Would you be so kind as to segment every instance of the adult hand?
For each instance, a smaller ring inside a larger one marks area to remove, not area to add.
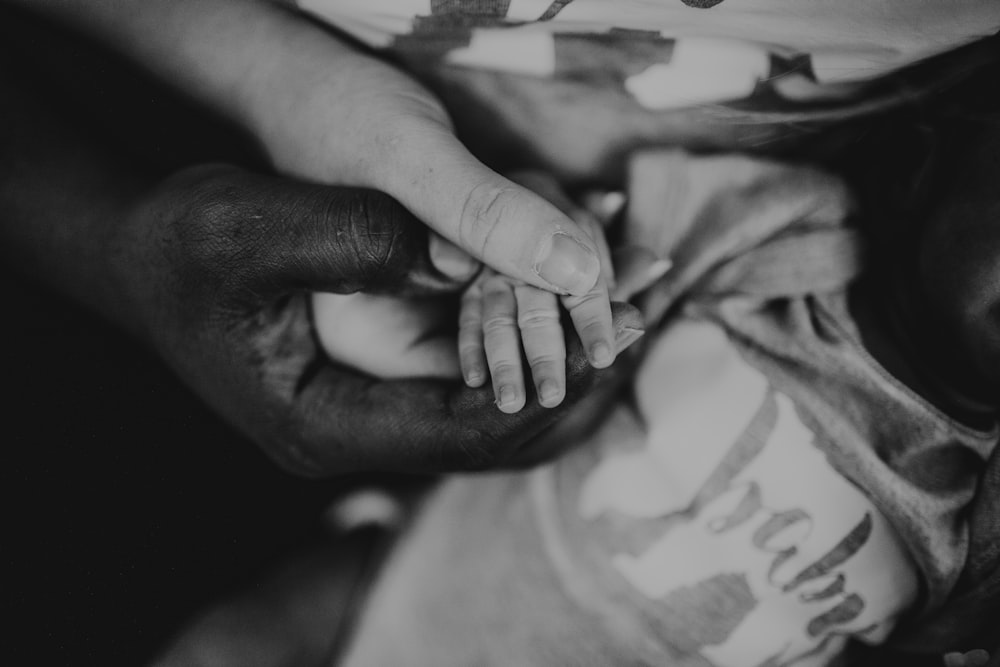
[[[532,439],[559,418],[607,373],[592,370],[576,340],[569,347],[567,398],[559,409],[544,409],[534,401],[517,415],[505,415],[495,407],[490,389],[472,390],[457,382],[422,380],[379,381],[334,365],[323,358],[312,332],[306,296],[311,291],[347,292],[355,290],[422,293],[455,289],[426,260],[426,233],[399,204],[373,191],[316,186],[251,174],[228,167],[191,169],[172,178],[130,210],[123,224],[115,225],[109,242],[117,285],[123,293],[116,316],[157,350],[174,370],[207,402],[287,469],[310,476],[365,470],[433,471],[522,465],[552,455],[570,442],[547,440],[543,450],[532,446]],[[618,333],[642,326],[635,310],[623,307],[615,320]]]
[[[524,464],[553,453],[571,440],[559,440],[543,448],[529,441],[564,412],[534,407],[513,417],[498,412],[489,394],[442,382],[381,382],[325,364],[314,341],[305,303],[307,292],[364,290],[402,293],[457,288],[427,268],[427,230],[390,199],[370,192],[307,185],[220,168],[185,172],[155,190],[151,174],[96,135],[56,115],[33,90],[45,83],[20,79],[0,61],[0,154],[0,209],[0,254],[5,264],[98,311],[148,342],[203,399],[287,467],[312,476],[362,470],[436,471]],[[571,346],[567,408],[599,379]],[[79,11],[113,5],[99,2]]]

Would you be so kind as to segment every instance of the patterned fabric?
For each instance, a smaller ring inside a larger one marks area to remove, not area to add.
[[[784,181],[788,190],[770,190],[776,198],[810,190],[809,179],[762,163],[731,157],[692,159],[679,152],[654,155],[647,166],[672,185],[657,216],[628,229],[629,242],[671,253],[675,263],[669,275],[689,296],[685,307],[658,336],[633,381],[633,400],[619,405],[590,442],[537,474],[533,489],[547,548],[566,589],[581,605],[649,631],[675,653],[698,656],[714,667],[827,665],[850,639],[881,643],[905,613],[911,622],[946,603],[967,564],[970,538],[967,517],[980,476],[998,441],[997,425],[979,431],[956,421],[891,375],[865,349],[843,288],[861,272],[861,238],[843,226],[832,197],[823,207],[831,211],[780,230],[768,227],[774,217],[747,214],[767,189],[751,187],[751,200],[741,193],[746,182]]]
[[[660,110],[721,101],[776,98],[799,102],[845,98],[856,92],[861,84],[917,61],[996,33],[1000,28],[1000,4],[992,0],[961,0],[944,3],[937,0],[841,0],[460,0],[299,0],[300,7],[369,45],[387,51],[404,62],[427,65],[431,63],[533,76],[565,79],[621,88],[647,109]]]
[[[904,541],[878,505],[832,466],[829,448],[842,448],[853,424],[818,423],[797,388],[768,377],[770,369],[750,361],[742,344],[695,311],[662,333],[636,381],[637,406],[634,411],[620,409],[595,438],[599,448],[572,454],[538,476],[536,487],[543,530],[562,572],[565,587],[572,592],[584,580],[591,589],[578,594],[579,604],[644,627],[673,653],[696,655],[715,667],[826,665],[842,651],[849,638],[880,644],[917,599],[919,577]],[[744,318],[768,317],[755,308],[739,309]]]
[[[836,663],[850,639],[878,645],[896,630],[917,628],[952,597],[975,548],[985,557],[970,510],[985,501],[976,497],[977,484],[997,482],[986,471],[999,439],[995,420],[980,430],[958,422],[899,380],[869,354],[849,306],[847,285],[861,279],[862,237],[844,226],[850,200],[816,173],[738,156],[694,157],[673,151],[651,155],[645,165],[670,184],[659,217],[630,218],[624,240],[671,256],[675,263],[643,302],[651,323],[657,321],[658,292],[687,294],[687,302],[656,331],[629,387],[572,449],[551,465],[528,473],[453,478],[429,504],[375,594],[349,665],[652,664],[679,667],[826,667]],[[972,626],[980,601],[965,613]]]
[[[618,408],[586,446],[536,474],[533,488],[546,546],[565,589],[578,604],[611,622],[637,627],[662,642],[668,655],[696,656],[712,667],[828,665],[851,639],[874,644],[882,643],[906,613],[910,622],[947,600],[965,564],[969,537],[965,516],[973,499],[977,476],[996,444],[997,430],[978,431],[953,421],[890,376],[865,353],[846,306],[846,294],[840,293],[763,301],[737,295],[692,305],[660,335],[634,382],[635,404]]]

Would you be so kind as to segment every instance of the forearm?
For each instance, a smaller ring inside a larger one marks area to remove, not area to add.
[[[119,322],[124,321],[118,283],[114,277],[109,238],[131,204],[148,183],[133,167],[122,164],[119,158],[56,116],[15,81],[0,63],[0,190],[0,256],[4,264]]]
[[[301,157],[284,159],[280,151],[288,144],[330,141],[328,136],[304,136],[300,142],[289,141],[289,135],[315,133],[315,123],[298,122],[297,118],[328,118],[324,126],[338,130],[350,119],[338,117],[338,110],[330,103],[378,78],[370,72],[372,61],[284,6],[292,3],[275,0],[93,0],[87,3],[62,0],[12,0],[30,11],[41,13],[86,34],[149,70],[153,75],[214,110],[257,138],[279,169],[315,180],[324,169],[301,166]],[[321,110],[308,108],[310,104],[324,106]]]

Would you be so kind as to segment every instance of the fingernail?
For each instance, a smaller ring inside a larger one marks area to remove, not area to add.
[[[630,346],[645,334],[644,330],[626,327],[617,334],[615,339],[616,353],[619,354]]]
[[[480,262],[461,249],[447,241],[441,240],[429,242],[429,256],[434,267],[442,274],[456,281],[461,281],[471,278],[479,268]]]
[[[613,356],[610,348],[605,342],[597,342],[591,348],[591,360],[596,367],[602,368],[611,364],[613,360]]]
[[[481,372],[477,370],[472,370],[467,373],[465,377],[465,381],[468,386],[473,388],[478,387],[482,384],[483,376]]]
[[[582,296],[592,289],[597,282],[600,271],[600,262],[596,254],[569,234],[559,232],[551,236],[549,244],[543,245],[539,252],[534,268],[535,273],[555,288],[576,296]]]
[[[516,403],[516,393],[512,386],[505,385],[499,389],[497,405],[502,409],[510,406]]]
[[[543,405],[547,404],[551,404],[559,399],[561,394],[559,386],[554,380],[546,379],[541,384],[539,388],[539,396]]]

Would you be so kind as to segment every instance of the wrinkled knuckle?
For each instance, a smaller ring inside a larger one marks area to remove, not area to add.
[[[329,197],[326,203],[328,218],[334,221],[341,217],[343,212],[347,210],[349,217],[349,226],[353,232],[361,236],[379,237],[386,235],[392,236],[401,232],[403,220],[403,208],[389,196],[373,190],[356,189],[350,191],[346,196]]]
[[[579,297],[574,307],[592,308],[601,306],[606,303],[610,305],[610,299],[607,291],[603,286],[599,286]]]
[[[542,367],[550,365],[562,365],[566,359],[566,355],[555,349],[538,352],[528,356],[529,364],[533,367]]]
[[[496,381],[500,382],[504,380],[520,377],[521,370],[519,365],[508,361],[503,360],[494,363],[490,367],[491,373]]]
[[[480,313],[462,313],[459,318],[459,322],[458,323],[459,329],[479,329],[482,325],[482,319]]]
[[[570,296],[562,298],[562,302],[565,307],[572,312],[577,312],[581,307],[585,310],[589,309],[600,308],[602,302],[606,302],[610,303],[610,297],[606,289],[603,285],[599,284],[585,294],[578,296]]]
[[[479,359],[483,349],[481,342],[476,340],[466,340],[464,341],[459,341],[458,348],[458,352],[463,363],[467,365],[478,365]]]
[[[485,296],[512,295],[512,286],[509,278],[501,275],[493,275],[484,281],[482,285],[482,292]]]
[[[606,326],[604,319],[592,318],[578,323],[576,327],[580,336],[584,338],[592,338],[601,337],[605,330]]]
[[[356,191],[349,196],[346,202],[341,199],[328,201],[326,215],[328,220],[336,221],[337,234],[331,236],[331,243],[335,243],[346,261],[356,261],[355,271],[363,282],[374,285],[392,281],[409,270],[411,261],[415,256],[416,235],[411,231],[417,227],[405,225],[406,212],[400,205],[388,196],[372,191]]]
[[[518,192],[514,187],[501,185],[491,182],[478,185],[471,189],[463,203],[459,223],[459,239],[465,247],[478,249],[482,256],[485,252],[495,231],[501,227],[504,220],[515,214],[518,200]]]
[[[546,329],[559,322],[560,318],[558,312],[546,309],[530,309],[519,312],[518,321],[519,327],[523,330]]]
[[[482,325],[484,333],[488,334],[492,334],[510,330],[516,327],[516,321],[513,315],[503,314],[490,317],[484,320]]]
[[[189,200],[187,214],[183,218],[189,222],[176,228],[176,251],[182,255],[186,265],[195,273],[190,278],[201,280],[220,279],[232,271],[239,269],[243,259],[254,242],[251,236],[256,233],[253,229],[256,216],[247,209],[236,187],[203,187],[198,189]]]

